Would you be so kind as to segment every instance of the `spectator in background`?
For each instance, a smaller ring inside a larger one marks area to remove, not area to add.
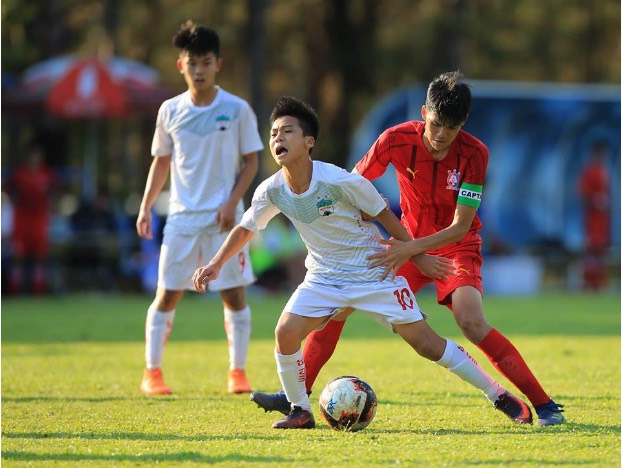
[[[109,194],[105,190],[98,192],[94,199],[83,199],[78,209],[71,217],[71,224],[73,236],[68,259],[69,264],[76,273],[72,282],[87,287],[114,289],[116,283],[114,274],[116,258],[118,257],[118,224],[112,206]]]
[[[34,144],[29,147],[24,161],[17,167],[10,177],[8,184],[8,192],[14,207],[13,230],[13,259],[9,279],[9,289],[11,294],[17,295],[23,291],[26,273],[27,274],[31,292],[37,295],[43,294],[47,289],[46,266],[49,253],[49,223],[52,200],[59,187],[59,176],[45,163],[45,154],[41,146]]]
[[[585,249],[583,276],[585,289],[596,290],[602,289],[607,286],[606,253],[610,243],[610,209],[611,205],[610,182],[609,174],[606,166],[607,146],[601,141],[594,143],[589,161],[582,171],[579,179],[578,190],[584,205]]]

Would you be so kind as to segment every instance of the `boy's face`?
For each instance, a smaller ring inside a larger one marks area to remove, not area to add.
[[[216,75],[219,71],[222,65],[222,59],[216,57],[216,55],[212,52],[202,55],[191,54],[187,51],[182,51],[176,65],[183,76],[189,89],[200,92],[212,89],[215,85]]]
[[[435,152],[441,152],[449,149],[464,123],[456,126],[446,126],[442,125],[439,117],[435,111],[428,111],[424,105],[421,112],[422,117],[425,122],[425,126],[424,137]]]
[[[316,140],[311,136],[304,136],[303,131],[296,117],[288,116],[284,116],[275,120],[271,127],[270,140],[270,150],[273,157],[280,166],[286,167],[290,164],[303,158],[309,158],[310,150],[314,145]]]

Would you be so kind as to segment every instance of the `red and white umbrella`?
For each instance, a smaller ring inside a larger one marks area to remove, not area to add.
[[[27,111],[44,104],[48,111],[59,117],[72,119],[77,118],[96,118],[119,117],[135,111],[149,110],[153,112],[161,102],[172,94],[159,84],[159,76],[156,70],[137,61],[114,56],[104,60],[95,57],[75,55],[66,55],[45,60],[28,68],[23,74],[17,89],[7,90],[10,96],[3,96],[3,103],[14,109]]]
[[[99,63],[110,75],[113,80],[123,87],[139,89],[151,89],[157,86],[159,77],[157,72],[151,67],[136,61],[115,56],[106,60],[102,60],[74,55],[66,55],[48,59],[32,66],[23,73],[22,86],[26,89],[49,89],[79,63],[86,61]]]

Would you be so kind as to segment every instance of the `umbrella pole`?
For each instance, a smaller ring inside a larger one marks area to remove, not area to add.
[[[83,171],[82,197],[86,200],[91,200],[95,197],[97,189],[97,161],[98,157],[97,153],[98,141],[98,133],[97,122],[93,119],[89,119],[87,123],[87,129],[85,143],[85,149]]]

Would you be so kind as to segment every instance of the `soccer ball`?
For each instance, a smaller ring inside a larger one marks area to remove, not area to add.
[[[355,376],[341,376],[328,383],[320,395],[319,404],[321,413],[328,424],[333,430],[355,432],[363,429],[368,426],[375,416],[377,404],[375,392],[367,382]]]

